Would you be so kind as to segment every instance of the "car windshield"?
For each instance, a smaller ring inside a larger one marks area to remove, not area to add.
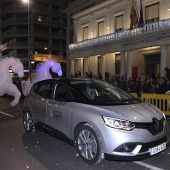
[[[135,98],[129,94],[122,90],[108,83],[103,81],[93,80],[74,80],[70,82],[76,89],[88,99],[91,103],[96,104],[117,104],[127,104],[135,101]]]

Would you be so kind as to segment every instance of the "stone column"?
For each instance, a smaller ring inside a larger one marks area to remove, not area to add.
[[[74,69],[74,59],[73,59],[71,60],[70,61],[70,74],[69,77],[72,73],[73,77],[75,72]]]
[[[101,58],[100,63],[100,68],[103,80],[105,80],[105,55],[103,54],[99,57]]]
[[[166,77],[166,74],[165,67],[167,67],[167,52],[166,45],[162,46],[161,47],[161,57],[160,70],[160,76],[162,77]]]
[[[129,79],[129,77],[132,77],[132,64],[131,57],[131,53],[129,50],[127,53],[127,82]]]
[[[88,72],[87,66],[88,62],[88,57],[84,57],[84,77],[86,77],[86,72]]]
[[[120,72],[120,76],[123,76],[125,79],[125,52],[123,50],[121,53],[121,66],[120,70],[121,68]]]
[[[84,68],[83,63],[83,58],[80,59],[81,68],[80,66],[81,76],[83,76],[83,66]]]

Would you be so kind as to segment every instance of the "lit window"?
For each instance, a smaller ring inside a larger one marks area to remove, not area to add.
[[[98,22],[98,36],[100,36],[104,35],[104,21],[100,21],[102,22]]]
[[[40,21],[42,21],[42,16],[38,16],[38,21],[42,22]]]
[[[124,30],[123,29],[123,15],[118,15],[120,16],[116,16],[115,20],[116,32]]]
[[[155,22],[159,20],[159,3],[155,3],[157,4],[153,4],[151,5],[146,7],[146,23],[148,23]]]
[[[83,40],[89,39],[88,38],[88,26],[84,27],[83,28]]]

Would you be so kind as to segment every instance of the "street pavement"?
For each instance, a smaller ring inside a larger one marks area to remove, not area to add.
[[[6,116],[9,116],[8,117],[9,120],[11,117],[11,119],[15,119],[15,120],[21,117],[22,117],[23,105],[24,101],[23,97],[22,100],[20,97],[19,103],[15,106],[10,106],[10,102],[12,102],[14,98],[11,96],[5,95],[1,97],[0,98],[0,121],[2,121],[2,120],[7,118]],[[8,114],[6,115],[5,117],[5,114]]]
[[[21,100],[21,97],[19,103],[15,106],[10,106],[10,101],[11,103],[14,98],[12,96],[4,95],[5,96],[1,96],[0,99],[0,111],[5,110],[3,111],[8,110],[12,110],[10,109],[15,110],[19,110],[20,112],[23,108],[23,104],[24,100],[23,97]]]
[[[58,139],[43,133],[37,130],[30,134],[29,134],[24,131],[22,119],[22,113],[24,100],[20,99],[19,103],[14,107],[10,106],[10,102],[14,99],[12,97],[4,96],[0,98],[0,170],[23,170],[27,169],[34,170],[88,170],[169,170],[170,164],[170,148],[167,148],[165,151],[150,158],[145,159],[141,161],[133,162],[123,162],[103,160],[103,161],[96,165],[90,165],[82,161],[82,160],[77,153],[76,148]]]

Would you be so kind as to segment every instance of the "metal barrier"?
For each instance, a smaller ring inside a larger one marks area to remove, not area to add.
[[[137,96],[138,98],[137,93],[130,93],[133,97],[137,98]]]
[[[156,106],[162,111],[166,114],[164,115],[170,116],[170,95],[162,94],[155,94],[143,93],[141,96],[141,100],[145,101],[152,104]],[[132,95],[137,98],[137,94],[135,93],[129,93]]]

